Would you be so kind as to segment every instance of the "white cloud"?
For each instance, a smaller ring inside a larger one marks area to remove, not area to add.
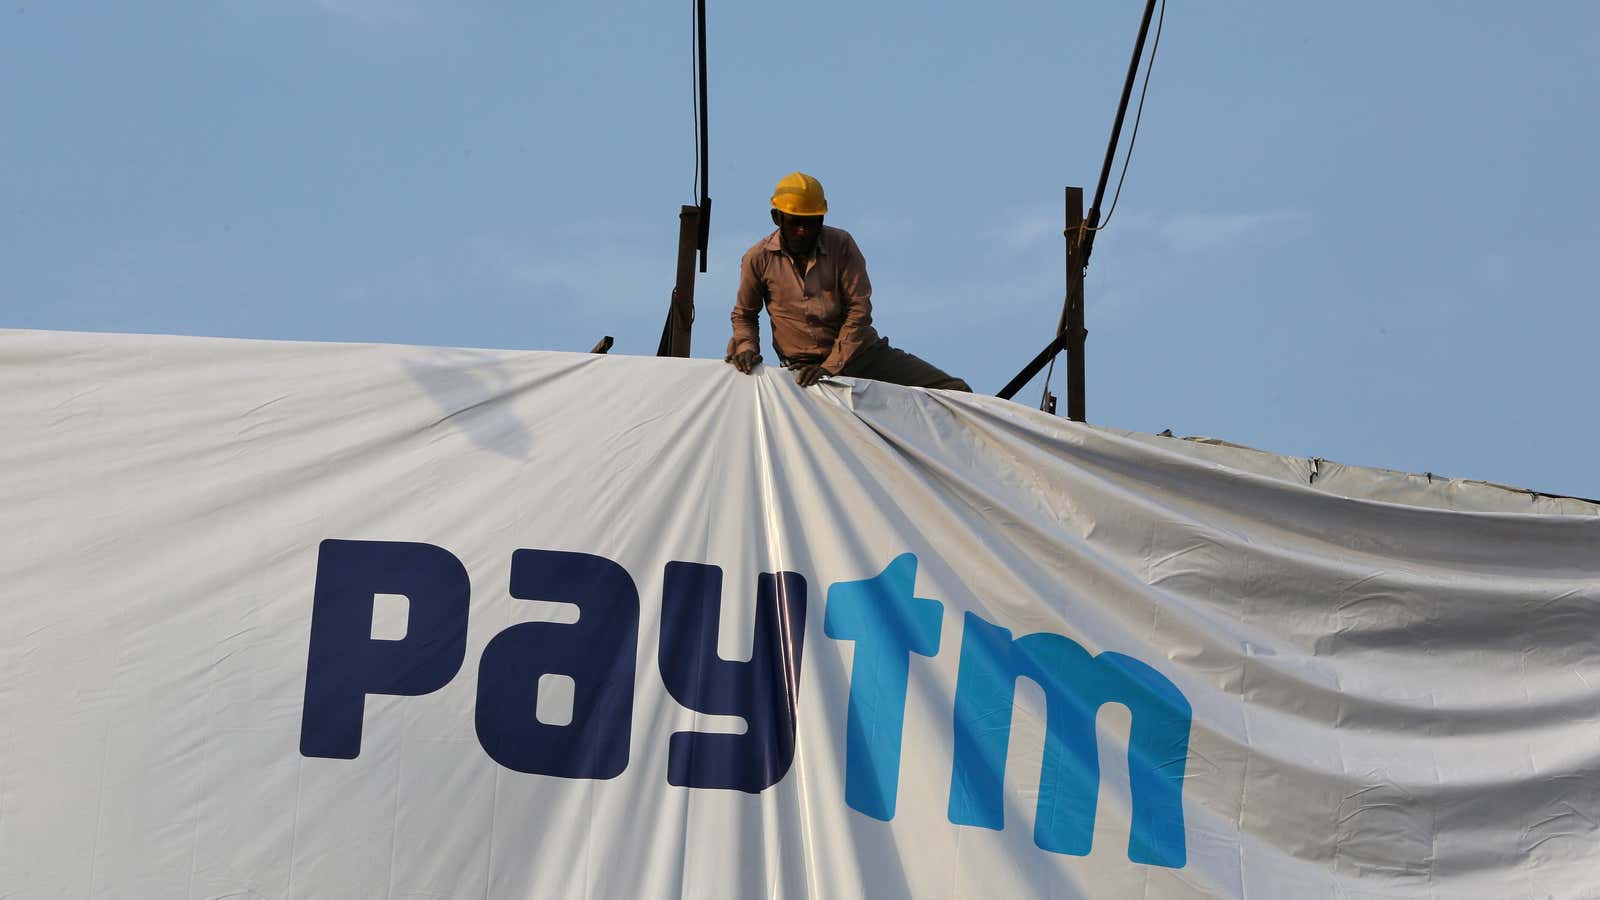
[[[1177,213],[1158,217],[1154,220],[1156,233],[1174,250],[1181,253],[1197,252],[1271,242],[1300,234],[1310,219],[1307,213],[1290,210],[1237,213]]]
[[[1153,235],[1169,250],[1179,253],[1203,252],[1232,247],[1257,246],[1301,235],[1310,221],[1309,214],[1292,209],[1242,212],[1149,212],[1116,214],[1110,221],[1105,233],[1097,237],[1096,247],[1102,246],[1115,233]],[[1003,255],[1021,255],[1048,241],[1060,246],[1063,219],[1060,209],[1037,207],[1017,211],[981,230],[978,235],[991,252]],[[1146,238],[1129,238],[1137,243]]]
[[[1096,240],[1097,251],[1111,243],[1142,253],[1161,250],[1184,254],[1231,248],[1257,247],[1302,235],[1311,221],[1309,214],[1291,209],[1244,212],[1165,212],[1125,213],[1116,215]],[[977,237],[991,255],[1005,257],[1036,253],[1049,243],[1053,261],[1063,245],[1063,220],[1061,210],[1038,207],[1018,210],[979,230]]]
[[[633,223],[577,223],[519,233],[481,233],[448,241],[410,258],[371,262],[348,278],[337,293],[338,303],[351,306],[381,305],[386,308],[434,308],[468,299],[479,310],[499,305],[520,310],[538,309],[547,322],[582,322],[595,317],[619,317],[645,310],[666,309],[674,274],[675,229],[658,228],[656,235]]]
[[[979,236],[988,246],[991,252],[1001,255],[1019,255],[1031,250],[1044,241],[1059,241],[1062,237],[1063,216],[1061,210],[1038,207],[1017,211],[981,230]]]
[[[1302,211],[1285,209],[1226,212],[1125,211],[1116,213],[1105,232],[1097,237],[1089,278],[1098,328],[1128,327],[1173,298],[1192,294],[1219,257],[1226,255],[1234,267],[1268,259],[1276,245],[1303,237],[1311,228],[1312,216]],[[990,221],[976,233],[982,279],[955,285],[930,283],[927,306],[958,306],[974,296],[999,297],[1009,307],[1030,303],[1054,310],[1065,286],[1062,270],[1062,213],[1058,206],[1018,207]]]
[[[675,270],[675,230],[643,228],[632,222],[588,227],[582,224],[565,226],[550,238],[498,234],[480,235],[465,240],[461,248],[462,259],[475,271],[526,292],[548,291],[556,295],[582,297],[587,304],[610,304],[624,310],[644,298],[670,294]]]

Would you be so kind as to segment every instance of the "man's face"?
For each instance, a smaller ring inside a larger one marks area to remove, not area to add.
[[[804,256],[811,254],[821,233],[823,216],[806,217],[789,215],[773,210],[773,221],[778,225],[784,246],[792,252]]]

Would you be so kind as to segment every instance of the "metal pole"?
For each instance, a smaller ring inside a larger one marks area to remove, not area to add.
[[[701,188],[699,200],[700,213],[699,228],[696,238],[700,257],[699,272],[707,272],[707,256],[711,200],[709,196],[709,155],[707,94],[708,86],[707,63],[706,7],[705,0],[697,0],[697,39],[699,108],[699,139],[700,157],[699,164]]]
[[[706,272],[710,213],[707,90],[706,15],[705,0],[696,0],[696,18],[695,49],[697,60],[699,202],[697,206],[683,205],[680,210],[680,228],[675,281],[668,314],[658,346],[657,356],[687,357],[691,355],[692,327],[694,318],[695,258],[699,255],[699,272]]]
[[[995,395],[1002,399],[1010,399],[1048,364],[1051,359],[1065,346],[1068,333],[1064,330],[1059,334],[1042,350],[1004,387]]]
[[[1081,228],[1082,238],[1078,245],[1078,263],[1081,269],[1087,267],[1100,219],[1100,205],[1108,182],[1133,85],[1135,81],[1149,27],[1157,0],[1147,0],[1114,122],[1095,196],[1086,221]],[[1041,371],[1060,350],[1067,345],[1072,336],[1081,332],[1082,293],[1079,289],[1079,328],[1074,329],[1069,320],[1066,329],[1059,329],[1054,339],[996,395],[1003,399],[1010,399],[1029,381]],[[1063,321],[1071,319],[1072,276],[1069,272],[1067,300],[1064,304]],[[1081,337],[1077,337],[1080,347],[1076,357],[1078,364],[1082,363]],[[1069,393],[1072,388],[1072,363],[1069,358]],[[1080,368],[1076,382],[1080,389],[1083,383],[1082,372]],[[1069,416],[1081,420],[1072,414],[1072,401],[1069,395]],[[1082,415],[1081,401],[1077,411]],[[1069,247],[1075,242],[1069,239]]]
[[[1100,221],[1100,208],[1114,162],[1127,108],[1136,78],[1151,20],[1157,0],[1147,0],[1113,125],[1096,191],[1088,215],[1086,232],[1081,255],[1083,264],[1087,266],[1092,250],[1095,234]]]
[[[1087,333],[1085,327],[1084,285],[1085,267],[1083,256],[1085,232],[1083,228],[1083,192],[1081,188],[1067,187],[1065,198],[1065,238],[1066,296],[1063,314],[1062,330],[1067,334],[1067,413],[1071,421],[1085,422],[1085,341]]]
[[[1082,212],[1083,188],[1069,187],[1065,189],[1064,218],[1066,289],[1063,308],[1054,339],[1038,354],[996,395],[1003,399],[1010,399],[1048,364],[1063,349],[1068,349],[1068,417],[1075,421],[1084,421],[1085,405],[1084,340],[1086,336],[1084,325],[1084,267],[1081,250],[1084,239]]]
[[[684,204],[680,209],[680,228],[676,274],[676,284],[672,292],[670,308],[658,348],[657,356],[689,357],[691,352],[692,325],[694,320],[695,259],[698,237],[702,227],[701,208]]]

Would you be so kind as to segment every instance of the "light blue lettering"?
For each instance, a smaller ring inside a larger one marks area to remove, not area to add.
[[[915,554],[905,553],[893,560],[879,575],[865,580],[835,583],[828,591],[824,630],[829,638],[855,642],[847,716],[846,801],[851,808],[879,820],[890,821],[895,815],[910,654],[933,657],[939,649],[943,605],[939,601],[913,597],[917,560]]]
[[[1040,632],[1012,640],[1010,631],[966,613],[954,715],[954,754],[948,813],[951,822],[1000,830],[1004,828],[1003,783],[1016,679],[1027,676],[1045,691],[1047,723],[1034,835],[1036,845],[1048,851],[1081,856],[1090,852],[1100,779],[1094,720],[1099,707],[1108,702],[1123,703],[1132,713],[1128,758],[1132,811],[1128,856],[1133,862],[1179,868],[1186,864],[1182,791],[1192,713],[1187,700],[1171,682],[1150,666],[1122,654],[1108,652],[1094,656],[1065,636]]]

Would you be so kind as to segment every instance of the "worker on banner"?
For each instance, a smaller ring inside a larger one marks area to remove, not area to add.
[[[807,174],[795,172],[779,180],[771,199],[771,219],[778,229],[749,249],[743,256],[726,360],[747,375],[762,359],[759,350],[759,312],[765,304],[771,320],[774,348],[782,364],[795,371],[797,383],[806,388],[827,375],[843,375],[924,388],[970,391],[969,385],[910,353],[892,347],[872,326],[871,286],[862,254],[849,232],[822,224],[828,208],[821,183]]]

